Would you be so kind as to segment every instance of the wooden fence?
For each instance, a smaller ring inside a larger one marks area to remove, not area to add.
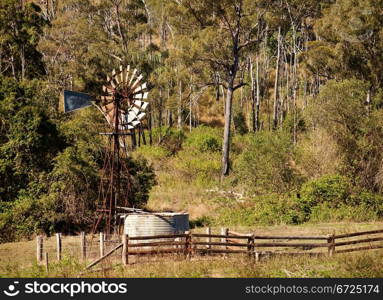
[[[223,228],[220,234],[211,234],[211,229],[207,228],[206,233],[188,232],[181,234],[130,237],[126,235],[106,239],[102,233],[96,241],[99,250],[92,254],[87,251],[89,242],[83,232],[79,237],[78,250],[80,258],[85,261],[93,261],[87,265],[88,269],[109,257],[113,255],[125,265],[129,264],[129,258],[133,257],[169,254],[175,254],[183,256],[188,260],[195,256],[239,254],[246,255],[255,261],[259,261],[263,257],[281,255],[296,256],[300,255],[319,256],[325,255],[332,256],[338,253],[344,253],[383,248],[383,243],[377,243],[383,241],[383,230],[377,230],[335,235],[319,236],[282,236],[247,234],[239,233]],[[45,264],[48,271],[48,256],[44,249],[42,236],[37,236],[37,262]],[[56,234],[56,259],[60,260],[62,256],[62,247],[61,234]]]

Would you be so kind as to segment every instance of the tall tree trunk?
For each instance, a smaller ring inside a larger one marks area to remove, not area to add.
[[[177,125],[178,129],[182,130],[182,82],[180,79],[179,84],[179,98],[177,110]]]
[[[372,89],[371,86],[367,92],[366,99],[366,106],[367,112],[370,112],[371,104],[371,99]]]
[[[296,38],[295,27],[294,26],[293,35],[293,52],[294,56],[293,73],[293,117],[294,115],[293,122],[293,144],[296,145],[297,141],[297,102],[296,104],[298,87],[297,70],[298,66],[297,57],[298,53],[297,52],[297,43]]]
[[[25,46],[24,43],[21,47],[20,53],[21,67],[21,80],[24,80],[25,78],[25,66],[26,68],[25,63]]]
[[[159,95],[160,93],[159,102],[160,100],[159,110],[158,115],[159,113],[158,118],[159,118],[158,123],[160,134],[158,136],[158,142],[160,142],[162,138],[162,101],[163,103],[162,98],[162,90],[160,87]]]
[[[190,83],[190,90],[189,105],[189,130],[191,133],[192,129],[192,107],[193,109],[192,104],[192,86]]]
[[[278,124],[278,120],[279,100],[279,88],[280,58],[280,50],[281,36],[280,38],[281,32],[281,27],[279,27],[278,30],[278,37],[277,56],[275,78],[274,91],[275,89],[274,98],[273,117],[273,130],[277,129]]]
[[[232,101],[234,89],[233,88],[233,83],[234,79],[235,78],[231,79],[232,83],[230,85],[227,90],[225,104],[225,113],[224,136],[223,140],[222,161],[222,176],[228,175],[229,173],[230,166],[229,162],[230,142],[230,131],[231,127],[232,111]]]
[[[255,109],[256,103],[256,96],[255,85],[256,85],[254,76],[253,63],[252,58],[250,58],[250,69],[251,87],[251,97],[252,101],[251,104],[252,112],[251,110],[252,118],[252,131],[255,132],[257,131],[256,118],[256,111],[255,113],[256,107]]]
[[[149,137],[149,141],[151,147],[153,143],[152,128],[152,109],[150,105],[149,106],[149,110],[148,123]]]
[[[257,54],[256,61],[256,97],[255,116],[255,120],[256,130],[259,131],[260,129],[260,122],[259,118],[260,112],[260,90],[259,71],[259,57]]]
[[[238,35],[234,39],[233,51],[233,55],[234,61],[230,71],[228,75],[228,87],[226,95],[225,106],[225,117],[224,132],[223,143],[222,158],[222,162],[221,181],[224,175],[225,176],[229,174],[230,170],[230,156],[229,158],[230,150],[230,142],[231,132],[230,134],[232,115],[232,104],[234,89],[234,83],[238,69],[239,59]]]
[[[121,25],[120,8],[120,1],[113,1],[113,3],[115,7],[116,17],[118,32],[120,36],[122,47],[125,54],[127,53],[128,46],[126,37],[124,33]]]

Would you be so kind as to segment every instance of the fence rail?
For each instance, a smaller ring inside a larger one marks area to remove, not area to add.
[[[383,241],[383,235],[375,236],[383,233],[383,230],[376,230],[335,235],[317,236],[288,236],[256,235],[252,233],[238,233],[225,228],[221,229],[221,234],[212,234],[211,228],[207,228],[206,233],[199,233],[187,232],[183,234],[159,235],[132,237],[126,235],[106,238],[101,232],[99,239],[93,239],[99,251],[91,251],[85,233],[81,233],[78,240],[77,250],[80,258],[85,261],[93,260],[87,267],[88,269],[113,255],[125,265],[129,263],[129,256],[168,254],[180,254],[189,259],[195,255],[236,254],[246,254],[257,261],[262,257],[287,255],[292,256],[305,255],[312,256],[333,255],[337,253],[345,253],[383,248],[383,243],[376,243]],[[37,261],[41,264],[48,264],[47,253],[44,249],[44,239],[41,235],[36,238],[36,253]],[[65,246],[62,240],[62,235],[58,233],[56,237],[56,259],[61,260]],[[310,251],[313,249],[322,249],[322,251]],[[365,238],[354,238],[362,236],[369,236]]]

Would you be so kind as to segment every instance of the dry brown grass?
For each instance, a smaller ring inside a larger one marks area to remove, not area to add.
[[[314,277],[343,276],[349,277],[358,276],[383,276],[383,250],[372,250],[363,252],[338,255],[332,258],[327,257],[317,258],[302,257],[294,258],[270,258],[255,266],[252,260],[246,256],[210,257],[203,257],[199,256],[189,261],[185,260],[183,256],[165,257],[158,256],[153,258],[145,257],[130,260],[131,264],[125,268],[119,265],[120,261],[119,253],[103,265],[103,271],[94,273],[82,273],[86,264],[79,261],[80,240],[78,236],[67,236],[62,238],[64,260],[58,264],[56,260],[55,248],[56,238],[52,237],[45,239],[45,251],[48,251],[52,266],[50,276],[89,276],[110,277],[114,276],[127,277],[251,277],[255,276],[270,277],[280,276],[285,277]],[[0,276],[4,277],[47,276],[43,267],[35,266],[36,256],[36,240],[0,244]],[[379,222],[373,223],[351,223],[311,224],[300,226],[290,226],[284,225],[268,227],[260,226],[255,228],[243,227],[230,228],[233,230],[245,233],[252,232],[261,235],[326,235],[334,232],[338,234],[377,229],[383,228],[383,224]],[[88,263],[98,256],[98,246],[96,242],[90,251],[93,257],[89,258]],[[112,264],[118,264],[111,270],[106,270]],[[213,228],[213,232],[219,233],[221,228]],[[196,228],[197,232],[203,232],[205,228]]]

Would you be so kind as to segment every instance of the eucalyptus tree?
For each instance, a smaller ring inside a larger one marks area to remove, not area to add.
[[[136,0],[129,1],[115,0],[85,1],[63,0],[58,3],[54,17],[51,22],[52,26],[46,30],[43,40],[39,43],[39,48],[48,67],[49,77],[52,83],[60,88],[67,87],[85,90],[89,92],[100,88],[100,82],[105,80],[104,74],[119,64],[128,63],[139,68],[146,74],[150,72],[152,63],[148,60],[156,60],[156,48],[152,46],[149,36],[148,15],[144,2]]]
[[[10,76],[20,81],[26,79],[40,77],[45,74],[44,66],[41,54],[36,48],[41,36],[43,27],[49,23],[43,17],[39,6],[33,3],[24,3],[24,1],[12,0],[2,0],[0,6],[0,74]]]
[[[383,86],[383,71],[382,67],[383,63],[383,56],[381,50],[383,46],[383,20],[381,12],[383,8],[383,1],[369,0],[364,1],[346,0],[339,0],[322,11],[323,16],[316,20],[314,29],[317,36],[317,40],[309,44],[309,48],[305,56],[305,62],[307,69],[313,73],[319,74],[323,80],[332,79],[357,78],[367,81],[370,85],[369,92],[366,97],[366,102],[369,107],[371,101],[371,97],[377,90]]]
[[[230,170],[230,148],[232,113],[232,105],[234,92],[245,84],[240,76],[239,71],[245,62],[246,52],[258,43],[257,35],[260,18],[264,12],[264,5],[257,1],[245,0],[230,0],[218,1],[210,0],[196,1],[182,1],[171,2],[169,7],[171,14],[171,21],[179,38],[175,46],[181,48],[185,55],[185,60],[192,66],[193,70],[202,82],[199,87],[218,84],[209,74],[219,74],[220,80],[219,84],[226,88],[225,103],[225,114],[222,156],[222,176],[228,175]]]

